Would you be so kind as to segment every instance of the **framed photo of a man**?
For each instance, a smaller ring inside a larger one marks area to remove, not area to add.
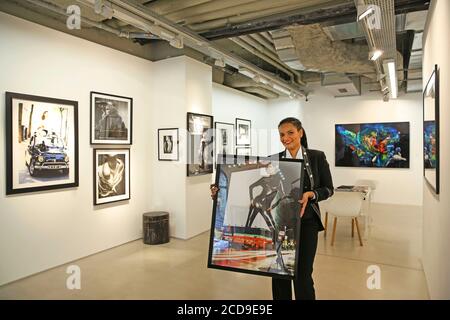
[[[163,161],[179,161],[179,137],[178,128],[168,128],[166,129],[158,129],[158,160]]]
[[[91,129],[90,127],[91,144],[106,144],[110,145],[115,144],[132,145],[132,118],[133,100],[132,98],[96,92],[91,92],[90,98],[91,102]]]
[[[230,123],[219,122],[215,122],[215,132],[216,146],[216,150],[217,154],[234,154],[234,125]]]
[[[213,117],[208,115],[192,113],[187,113],[187,126],[188,130],[187,139],[187,176],[195,176],[213,173],[214,142],[213,121]]]
[[[298,261],[298,251],[300,227],[300,205],[298,201],[302,195],[303,160],[262,158],[258,157],[245,157],[245,162],[237,156],[226,156],[226,162],[217,165],[215,184],[220,187],[213,205],[213,210],[208,261],[208,267],[226,270],[280,278],[293,279]]]
[[[73,101],[16,93],[6,92],[6,156],[7,180],[6,194],[22,193],[72,187],[78,187],[78,102]]]
[[[250,146],[251,144],[251,121],[249,120],[244,119],[236,118],[236,145],[239,146]]]
[[[94,149],[94,204],[97,205],[130,199],[130,149]]]

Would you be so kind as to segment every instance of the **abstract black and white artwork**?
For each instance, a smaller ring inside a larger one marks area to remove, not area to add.
[[[249,120],[244,119],[236,118],[236,145],[239,146],[250,146],[251,144],[251,121]]]
[[[129,149],[94,149],[94,204],[97,205],[130,199],[130,153]]]
[[[132,144],[132,119],[133,99],[131,98],[96,92],[91,92],[91,144],[123,144],[128,145]]]
[[[187,176],[195,176],[213,173],[214,145],[214,140],[213,117],[205,114],[187,113]]]
[[[295,277],[296,267],[298,260],[297,248],[299,243],[300,223],[300,205],[298,201],[302,195],[303,160],[283,159],[283,160],[267,158],[246,157],[244,162],[237,156],[226,156],[225,164],[218,163],[216,173],[216,185],[220,186],[215,202],[214,200],[208,261],[208,267],[232,271],[291,279]]]
[[[216,150],[216,154],[234,154],[234,125],[230,123],[219,122],[215,122],[215,128]]]
[[[178,144],[179,137],[178,128],[168,128],[164,129],[158,129],[158,159],[161,161],[179,161],[179,142]]]
[[[29,192],[74,187],[78,186],[78,102],[16,93],[6,92],[6,153],[7,183],[6,194],[24,193]]]

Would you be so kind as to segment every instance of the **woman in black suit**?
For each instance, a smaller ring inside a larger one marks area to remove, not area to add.
[[[324,229],[321,219],[318,202],[326,199],[332,196],[334,190],[331,173],[325,155],[322,151],[308,149],[307,138],[301,123],[297,118],[285,118],[278,125],[280,140],[286,150],[270,157],[298,159],[303,159],[305,164],[304,169],[305,171],[303,183],[304,187],[302,199],[299,199],[299,205],[298,209],[302,220],[301,224],[299,250],[299,262],[297,266],[297,273],[294,283],[295,296],[297,300],[315,300],[315,295],[314,284],[312,276],[314,260],[316,252],[318,239],[318,232],[323,231]],[[291,280],[282,279],[273,277],[272,282],[272,291],[274,300],[292,300]],[[211,192],[214,200],[218,190],[217,186],[211,185]]]

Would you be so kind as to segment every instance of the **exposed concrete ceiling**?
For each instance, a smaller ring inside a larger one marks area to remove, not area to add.
[[[182,26],[224,48],[258,68],[275,80],[279,79],[288,85],[302,89],[308,95],[308,82],[321,80],[321,75],[333,73],[376,79],[376,70],[368,58],[369,48],[363,32],[356,22],[356,6],[353,0],[141,0],[129,0],[124,2],[140,5],[163,17],[174,24]],[[278,97],[287,93],[278,91],[269,83],[261,81],[261,77],[247,77],[240,73],[236,65],[217,63],[216,56],[208,56],[203,52],[185,45],[181,50],[170,45],[157,34],[152,34],[120,16],[98,15],[94,10],[94,0],[1,0],[0,10],[49,27],[154,61],[180,55],[188,55],[211,65],[216,69],[214,80],[228,86],[268,99]],[[428,0],[397,0],[391,14],[397,14],[397,28],[401,21],[403,26],[397,30],[397,48],[406,37],[403,31],[412,29],[415,34],[411,48],[400,50],[399,55],[398,69],[417,68],[421,60],[420,33],[423,29],[425,18],[423,12],[428,9]],[[80,5],[83,21],[81,30],[68,30],[65,23],[67,17],[50,8],[65,9],[72,4]],[[287,60],[277,40],[282,32],[290,34],[292,48],[291,53],[295,54],[296,63]],[[116,1],[97,1],[106,8],[115,8]],[[417,81],[421,73],[414,69],[414,77],[411,81]],[[381,90],[380,85],[372,81],[373,90]],[[404,66],[403,59],[406,54],[408,65]]]

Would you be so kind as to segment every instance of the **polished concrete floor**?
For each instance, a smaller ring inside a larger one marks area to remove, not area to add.
[[[208,232],[186,241],[173,239],[167,244],[155,246],[144,245],[140,239],[71,263],[81,267],[81,290],[70,290],[66,289],[67,265],[55,268],[13,283],[0,287],[0,299],[235,299],[239,300],[252,299],[271,299],[271,278],[210,269],[206,268],[209,237]],[[338,220],[336,242],[331,246],[331,231],[326,238],[320,233],[314,273],[317,299],[429,299],[427,288],[420,260],[422,226],[421,207],[415,207],[373,204],[371,208],[373,224],[362,248],[356,237],[351,238],[350,219],[341,218]],[[381,272],[381,289],[367,289],[367,267],[377,265]]]

